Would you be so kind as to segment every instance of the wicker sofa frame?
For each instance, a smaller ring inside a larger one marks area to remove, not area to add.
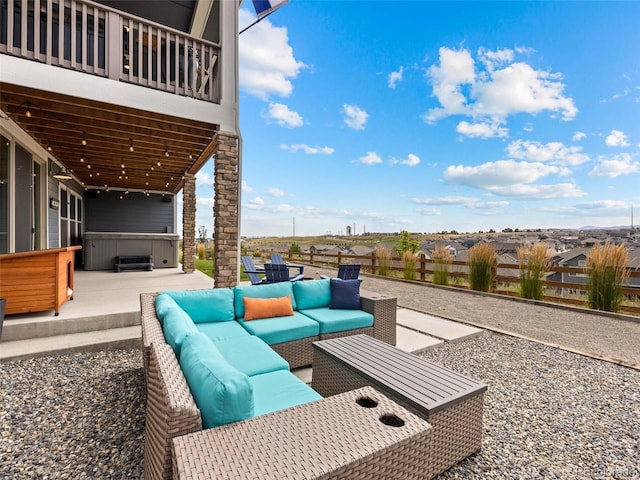
[[[145,479],[172,479],[172,460],[171,447],[173,438],[188,434],[202,429],[200,413],[190,392],[177,360],[170,346],[166,343],[161,325],[156,315],[154,300],[157,294],[144,293],[140,295],[144,377],[147,391],[146,408],[144,466]],[[361,291],[362,309],[374,315],[374,327],[345,331],[342,336],[365,333],[395,346],[396,310],[397,298]],[[292,368],[311,364],[313,357],[312,342],[322,339],[316,336],[306,339],[272,345],[273,349],[289,362]],[[334,338],[335,334],[321,338]]]

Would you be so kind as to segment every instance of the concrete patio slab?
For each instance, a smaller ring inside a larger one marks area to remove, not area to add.
[[[402,308],[397,309],[397,323],[402,326],[440,339],[453,342],[475,337],[481,334],[483,330],[475,327],[460,323],[447,320],[423,313],[408,309]]]
[[[444,341],[401,326],[397,326],[396,331],[396,347],[401,350],[411,353],[418,353],[444,344]]]

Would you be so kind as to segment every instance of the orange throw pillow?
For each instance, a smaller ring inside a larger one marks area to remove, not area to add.
[[[285,297],[273,298],[253,298],[243,297],[243,300],[245,312],[244,321],[282,316],[292,316],[294,313],[292,308],[290,295]]]

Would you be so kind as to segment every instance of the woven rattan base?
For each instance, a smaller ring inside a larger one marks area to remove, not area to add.
[[[319,479],[425,479],[423,465],[428,454],[431,429],[429,424],[370,387],[366,388],[228,425],[175,438],[173,442],[173,472],[176,479]]]
[[[398,403],[428,421],[433,427],[433,434],[430,440],[429,461],[422,464],[424,478],[431,478],[444,471],[481,448],[482,432],[483,402],[486,386],[480,383],[367,337],[361,336],[314,343],[314,352],[312,387],[322,395],[328,397],[368,385],[373,386]],[[428,392],[430,380],[425,378],[434,376],[433,371],[444,382],[443,387],[433,388],[432,393]],[[350,363],[348,356],[352,353],[364,362],[365,368]],[[332,347],[337,342],[337,348],[329,351],[323,347]],[[393,379],[398,382],[393,385],[384,378]],[[451,386],[446,386],[447,378],[451,379]],[[389,356],[389,349],[393,350],[394,356]],[[437,403],[432,402],[437,398]]]
[[[298,340],[276,344],[269,345],[273,350],[288,361],[291,369],[312,364],[313,356],[312,342],[319,340],[319,337],[315,337],[309,337]]]

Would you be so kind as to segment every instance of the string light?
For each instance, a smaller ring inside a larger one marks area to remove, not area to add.
[[[132,152],[134,151],[134,148],[133,143],[131,138],[130,141],[129,151]]]

